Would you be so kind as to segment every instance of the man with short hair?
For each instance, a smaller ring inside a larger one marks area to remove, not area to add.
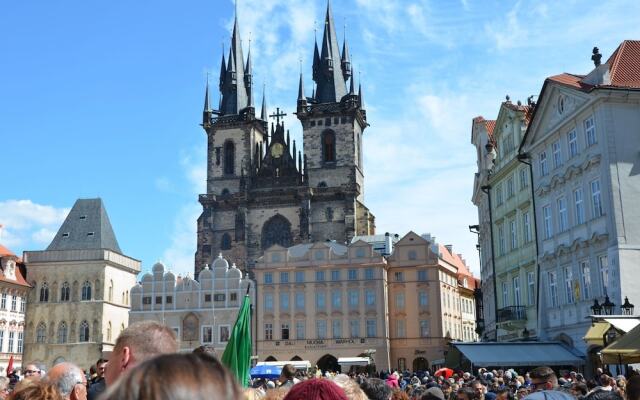
[[[87,382],[86,377],[82,370],[74,364],[65,362],[56,365],[49,371],[46,377],[47,381],[56,386],[60,394],[67,400],[87,400]]]
[[[104,376],[105,370],[108,360],[100,358],[96,363],[95,367],[96,371],[96,376],[91,381],[88,391],[88,400],[93,400],[97,399],[100,394],[105,390],[106,386]]]
[[[387,400],[391,399],[392,395],[392,390],[382,379],[376,378],[370,378],[363,381],[360,386],[362,390],[370,400]]]
[[[554,371],[550,368],[545,366],[540,367],[536,368],[529,373],[531,380],[531,392],[541,391],[546,390],[556,390],[558,387],[558,380],[556,375]]]
[[[117,339],[108,363],[107,363],[104,376],[106,385],[110,386],[116,381],[118,377],[139,363],[160,354],[176,353],[178,349],[178,345],[174,331],[168,327],[155,321],[141,321],[131,325],[122,332]]]
[[[301,381],[295,377],[296,371],[295,367],[291,364],[285,364],[282,369],[281,374],[278,380],[278,385],[281,387],[285,387],[289,388]]]
[[[475,400],[484,400],[485,398],[486,390],[486,386],[479,380],[474,380],[470,385],[474,392],[475,397]]]

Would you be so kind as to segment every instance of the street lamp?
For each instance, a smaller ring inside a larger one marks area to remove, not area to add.
[[[629,316],[633,315],[634,311],[634,305],[629,302],[628,297],[625,296],[625,301],[623,305],[621,307],[622,315],[629,315]]]
[[[601,315],[602,311],[602,307],[599,303],[597,299],[594,299],[594,303],[592,307],[591,305],[592,314],[595,315]]]
[[[606,315],[612,315],[615,305],[613,302],[611,302],[608,295],[606,295],[605,300],[606,301],[602,304],[605,314]]]

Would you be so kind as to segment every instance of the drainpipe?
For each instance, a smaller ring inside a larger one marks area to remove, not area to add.
[[[491,191],[490,193],[491,185],[485,185],[480,188],[488,197],[489,219],[491,252],[493,281],[494,288],[493,292],[494,302],[494,308],[495,330],[495,340],[497,341],[497,286],[495,263],[494,246],[493,221],[492,216],[492,212]]]
[[[540,264],[538,261],[538,252],[539,246],[537,232],[537,221],[535,204],[533,167],[532,162],[526,160],[531,160],[531,157],[529,153],[519,153],[517,156],[518,161],[528,166],[530,178],[531,197],[532,201],[533,234],[535,239],[535,251],[536,273],[536,334],[539,340],[541,332],[540,327],[540,291],[541,293],[540,286],[541,279],[540,272]]]

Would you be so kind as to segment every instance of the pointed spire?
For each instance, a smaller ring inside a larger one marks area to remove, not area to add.
[[[267,121],[267,117],[266,100],[266,86],[267,85],[263,84],[262,103],[261,110],[261,114],[260,119],[264,121]]]
[[[302,157],[300,149],[298,152],[298,171],[301,175],[302,173]]]
[[[346,27],[345,30],[345,35],[343,43],[342,53],[341,60],[341,66],[343,74],[345,81],[352,76],[351,65],[351,59],[349,54],[349,50],[346,38]]]
[[[203,111],[209,111],[211,110],[209,98],[209,77],[207,72],[207,77],[205,93],[204,106]]]
[[[290,148],[290,134],[288,129],[287,128],[286,144],[288,149]],[[284,125],[284,122],[283,123]]]
[[[353,96],[354,95],[355,95],[354,81],[354,77],[351,77],[350,82],[350,88],[349,95]]]
[[[322,42],[322,49],[320,53],[318,68],[316,73],[314,73],[314,80],[317,84],[316,99],[318,103],[333,103],[338,102],[347,94],[347,90],[344,77],[341,66],[340,51],[336,35],[331,8],[331,4],[328,0],[325,22],[325,27]]]
[[[224,89],[224,87],[226,79],[226,62],[224,52],[224,43],[222,46],[222,55],[220,71],[219,82],[219,90],[222,92]]]
[[[304,93],[303,80],[303,75],[304,74],[300,73],[299,84],[298,97],[298,101],[305,101]]]
[[[313,79],[317,81],[320,77],[320,71],[321,67],[320,62],[320,58],[317,40],[317,37],[315,40],[314,50],[313,63],[312,69],[313,75]]]
[[[251,39],[249,43],[248,55],[247,60],[244,78],[245,82],[245,85],[247,89],[247,98],[248,96],[247,105],[249,107],[254,107],[253,100],[252,74],[251,46]]]
[[[361,109],[365,108],[364,107],[364,102],[362,89],[361,84],[361,82],[359,82],[358,97],[358,104]]]
[[[293,157],[293,165],[295,168],[296,164],[296,157],[297,153],[296,146],[296,142],[294,139],[293,143],[293,147],[292,151]]]
[[[244,60],[240,35],[237,10],[237,3],[236,6],[236,12],[231,39],[231,44],[225,72],[225,81],[223,86],[222,95],[223,99],[220,111],[222,115],[235,114],[239,114],[241,110],[247,107],[252,99],[249,99],[249,89],[246,81]]]

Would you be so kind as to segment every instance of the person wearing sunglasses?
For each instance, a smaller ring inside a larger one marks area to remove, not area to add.
[[[44,366],[39,364],[40,363],[31,363],[26,365],[23,371],[23,376],[24,374],[25,379],[39,380],[44,374]]]
[[[558,387],[558,379],[555,373],[551,368],[544,366],[533,369],[529,374],[531,379],[530,390],[533,394],[533,392],[548,390],[556,390]]]

